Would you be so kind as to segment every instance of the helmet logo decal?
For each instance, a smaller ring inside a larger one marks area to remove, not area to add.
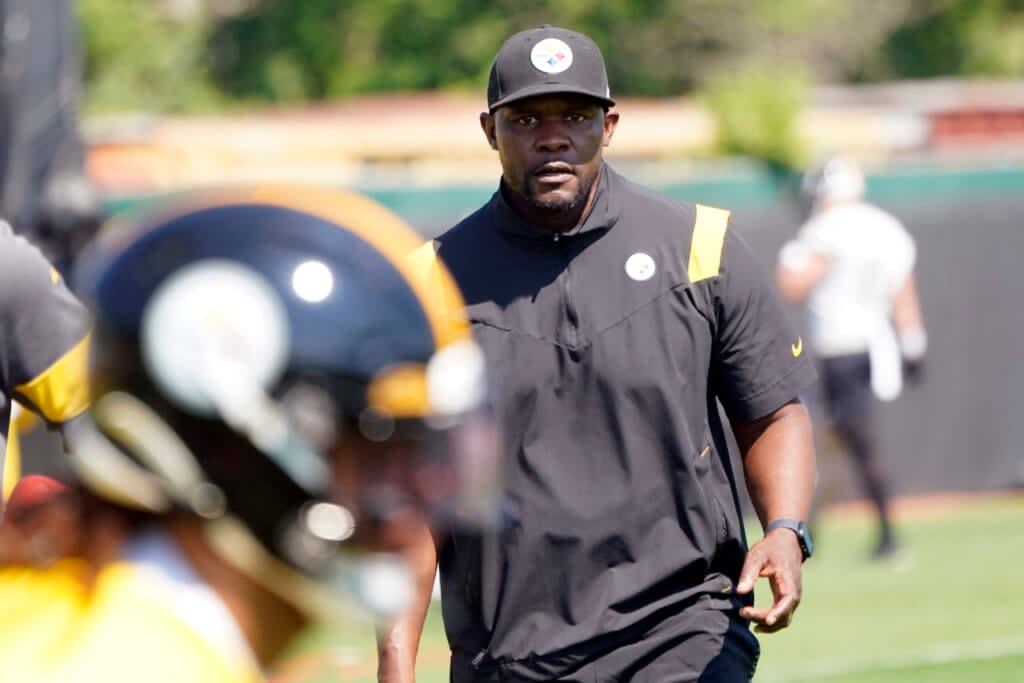
[[[283,370],[288,355],[289,329],[283,305],[271,285],[249,268],[225,260],[207,260],[182,269],[162,284],[143,313],[141,336],[143,358],[159,388],[178,405],[195,413],[210,415],[224,412],[218,394],[244,392],[247,385],[256,393],[269,388]]]
[[[531,51],[531,62],[535,68],[545,73],[552,74],[561,73],[569,69],[573,61],[573,54],[571,48],[563,41],[553,38],[547,38],[535,44]]]
[[[159,287],[142,314],[141,337],[142,358],[160,391],[182,408],[199,415],[218,416],[233,429],[246,436],[255,447],[272,458],[295,482],[312,492],[321,489],[328,478],[327,464],[292,431],[285,410],[270,398],[268,391],[281,376],[289,356],[289,325],[284,306],[274,288],[261,275],[233,261],[210,259],[182,268]]]
[[[641,282],[648,280],[656,273],[656,264],[652,257],[643,252],[637,252],[630,256],[625,263],[625,270],[628,276],[634,281]]]

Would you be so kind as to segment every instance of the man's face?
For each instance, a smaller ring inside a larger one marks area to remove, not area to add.
[[[600,171],[603,148],[609,144],[618,120],[618,113],[606,113],[599,102],[584,96],[566,94],[541,96],[517,101],[499,108],[494,114],[481,113],[481,125],[490,145],[498,151],[506,184],[523,197],[533,209],[543,213],[567,212],[583,207]]]

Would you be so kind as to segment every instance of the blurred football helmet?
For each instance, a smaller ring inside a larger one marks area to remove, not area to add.
[[[854,201],[863,197],[865,190],[865,178],[859,165],[849,158],[834,156],[804,175],[802,182],[802,192],[815,204],[827,201]]]
[[[221,556],[294,603],[310,610],[336,603],[323,586],[348,588],[375,616],[402,608],[402,568],[390,566],[401,545],[399,521],[416,515],[434,525],[487,524],[497,518],[499,439],[488,409],[483,357],[470,335],[455,284],[442,269],[429,283],[405,259],[422,241],[395,215],[366,197],[348,192],[284,187],[198,192],[155,203],[106,227],[82,255],[75,269],[74,287],[95,314],[91,375],[93,400],[88,419],[72,433],[73,460],[83,482],[96,494],[116,504],[159,514],[178,509],[201,517],[211,545]]]

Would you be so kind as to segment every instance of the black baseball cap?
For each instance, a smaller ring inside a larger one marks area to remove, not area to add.
[[[583,34],[566,29],[545,25],[538,28],[522,31],[509,38],[498,51],[490,71],[487,93],[489,111],[493,112],[500,107],[515,101],[540,95],[566,93],[586,95],[599,101],[608,108],[616,103],[611,98],[604,61],[600,50],[593,40]]]

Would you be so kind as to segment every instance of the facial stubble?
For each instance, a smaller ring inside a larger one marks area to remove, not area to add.
[[[523,186],[526,191],[524,197],[533,208],[539,212],[550,214],[556,214],[573,211],[585,204],[596,179],[596,173],[588,176],[577,176],[579,180],[576,193],[572,197],[564,198],[556,195],[546,199],[538,193],[536,184],[530,182],[531,178],[526,178]]]

